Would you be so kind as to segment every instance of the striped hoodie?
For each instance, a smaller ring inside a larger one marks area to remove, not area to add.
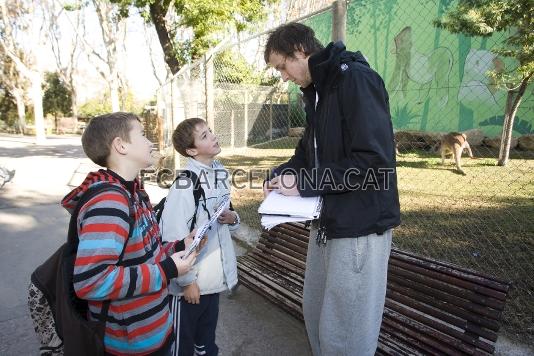
[[[129,203],[124,195],[116,191],[103,191],[87,202],[80,210],[78,217],[78,229],[79,243],[73,274],[74,289],[78,297],[88,301],[89,320],[97,320],[102,308],[103,301],[111,300],[106,323],[104,341],[107,353],[115,355],[148,355],[166,348],[172,343],[172,324],[168,304],[167,284],[171,278],[177,277],[178,272],[172,259],[166,257],[183,248],[183,244],[168,243],[162,246],[160,231],[147,195],[139,186],[137,180],[128,182],[110,170],[100,170],[88,174],[83,183],[63,198],[62,204],[71,214],[80,198],[89,187],[105,182],[113,184],[125,190],[134,203],[134,215],[133,233],[124,247],[130,228]],[[117,266],[118,258],[125,247],[125,251],[121,266]]]

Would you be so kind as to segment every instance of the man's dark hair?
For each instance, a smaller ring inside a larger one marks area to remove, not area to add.
[[[300,23],[288,23],[277,28],[269,35],[264,52],[264,58],[266,63],[268,63],[271,53],[275,52],[287,57],[294,58],[294,51],[302,51],[307,56],[311,55],[323,49],[324,47],[315,36],[313,29]]]

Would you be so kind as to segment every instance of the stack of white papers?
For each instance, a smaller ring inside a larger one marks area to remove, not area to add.
[[[202,226],[197,229],[195,236],[193,241],[186,252],[182,257],[183,260],[188,257],[199,245],[201,241],[206,235],[210,227],[215,225],[219,216],[220,216],[225,209],[229,207],[230,196],[224,197],[215,213],[212,216],[210,220],[206,220]]]
[[[264,228],[270,229],[277,225],[288,222],[299,222],[316,219],[319,217],[322,205],[322,200],[320,196],[314,197],[286,196],[274,191],[272,191],[262,203],[257,211],[261,214],[261,223]]]

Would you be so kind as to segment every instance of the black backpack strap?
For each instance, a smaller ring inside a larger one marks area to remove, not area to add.
[[[122,262],[127,244],[133,232],[135,220],[134,199],[123,189],[113,184],[103,182],[90,188],[81,196],[73,213],[69,224],[68,239],[68,243],[71,244],[71,248],[77,248],[79,241],[78,237],[77,220],[80,210],[86,203],[99,194],[105,191],[115,191],[120,193],[127,199],[129,208],[129,232],[116,265],[120,265]],[[111,302],[109,299],[103,302],[101,313],[99,317],[100,321],[105,323]]]
[[[189,178],[193,185],[193,195],[195,206],[194,213],[189,227],[189,231],[192,232],[196,224],[197,213],[201,198],[203,202],[203,208],[208,215],[208,219],[212,218],[206,206],[206,200],[205,193],[203,189],[199,178],[197,174],[190,170],[185,170],[180,173],[176,179],[185,178]]]
[[[166,199],[166,197],[164,197],[153,207],[153,211],[155,212],[156,217],[156,221],[159,223],[161,219],[162,213],[165,205]],[[171,186],[172,188],[172,185]]]
[[[182,170],[177,176],[171,186],[171,189],[179,179],[186,178],[192,181],[193,187],[193,195],[195,206],[194,213],[189,227],[189,231],[192,232],[196,224],[196,219],[198,208],[202,197],[203,203],[203,208],[207,213],[209,218],[211,218],[210,214],[206,206],[206,200],[205,193],[203,189],[199,178],[197,174],[190,170]],[[159,223],[165,206],[166,197],[161,199],[159,203],[154,206],[154,211],[156,215],[156,219]]]

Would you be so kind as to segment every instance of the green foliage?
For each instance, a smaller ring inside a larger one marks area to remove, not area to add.
[[[71,115],[72,97],[70,92],[59,77],[58,73],[45,73],[45,87],[43,99],[43,106],[44,114],[51,114],[56,118],[61,115]]]
[[[279,78],[268,74],[267,71],[258,72],[254,66],[248,63],[242,55],[238,52],[228,50],[218,53],[214,61],[215,71],[215,81],[221,83],[244,84],[267,85],[273,85],[278,82]]]
[[[109,92],[105,92],[104,94],[93,98],[89,100],[82,104],[79,110],[79,117],[92,117],[112,112],[111,105],[110,96]],[[137,114],[141,114],[143,110],[143,103],[138,102],[132,92],[130,91],[124,94],[121,94],[120,100],[121,104],[121,111],[130,112]]]
[[[93,98],[82,104],[79,110],[79,117],[92,117],[100,115],[111,112],[111,105],[109,95],[104,95],[99,97]]]
[[[136,99],[133,93],[134,92],[129,91],[125,93],[121,93],[120,102],[121,100],[121,109],[122,111],[131,112],[135,114],[140,115],[142,112],[144,108],[144,103],[141,102]]]
[[[208,48],[214,45],[221,34],[233,29],[239,32],[243,31],[250,25],[262,21],[265,17],[265,8],[276,1],[270,0],[242,0],[237,2],[233,0],[221,0],[217,1],[209,0],[175,0],[175,9],[179,19],[178,25],[193,30],[193,37],[188,49],[191,58],[195,59],[203,55]]]
[[[267,9],[280,0],[221,0],[217,1],[209,0],[173,0],[173,8],[177,17],[176,26],[167,30],[173,42],[173,50],[164,47],[164,51],[171,51],[179,61],[183,65],[202,56],[206,50],[216,44],[221,37],[233,30],[240,32],[265,19]],[[170,6],[171,0],[109,0],[121,6],[121,15],[126,15],[130,6],[136,7],[140,11],[143,18],[150,19],[149,5],[160,2],[162,11],[167,11]],[[179,28],[192,30],[193,34],[191,39],[183,41],[176,40],[176,36]]]
[[[519,63],[515,78],[508,73],[508,77],[500,79],[508,81],[527,77],[534,72],[534,2],[530,0],[460,0],[457,6],[448,11],[442,20],[435,20],[434,24],[438,27],[446,29],[453,33],[460,33],[470,36],[490,36],[497,32],[510,31],[511,35],[503,42],[503,46],[492,51],[502,56],[516,59]]]
[[[17,108],[14,99],[8,91],[0,88],[0,121],[4,122],[8,127],[15,127],[18,119],[17,112]]]

